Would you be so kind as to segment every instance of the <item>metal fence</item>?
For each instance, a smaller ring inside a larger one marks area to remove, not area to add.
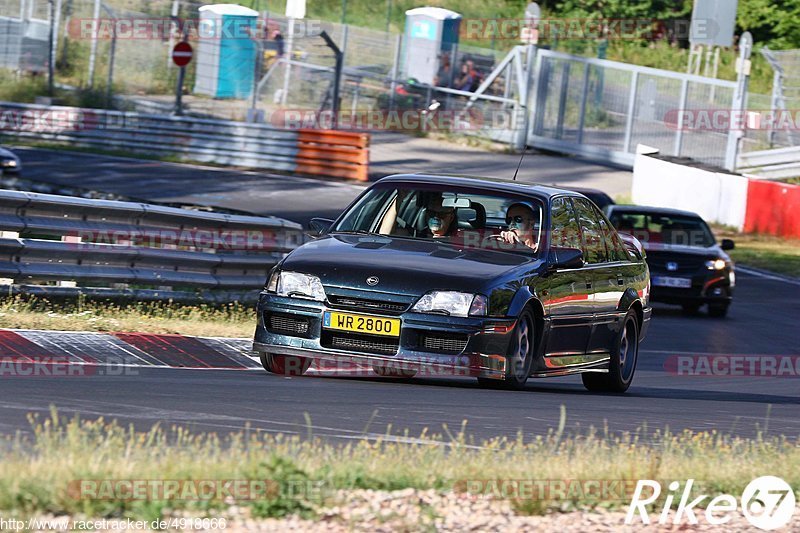
[[[0,190],[0,277],[8,292],[32,292],[38,294],[60,294],[82,292],[95,296],[115,297],[126,296],[149,299],[161,299],[225,301],[244,298],[249,299],[264,284],[267,272],[280,258],[300,244],[303,238],[300,225],[274,217],[256,217],[213,213],[139,203],[88,199],[14,191]]]
[[[538,50],[536,60],[533,102],[534,113],[529,140],[535,146],[597,157],[631,167],[637,144],[644,144],[658,149],[664,154],[686,157],[717,166],[724,167],[728,133],[727,129],[690,130],[679,127],[678,118],[684,110],[715,109],[730,110],[736,83],[626,64],[612,61],[580,57],[547,50]]]

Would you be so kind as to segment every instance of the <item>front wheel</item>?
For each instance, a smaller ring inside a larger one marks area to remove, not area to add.
[[[523,389],[530,374],[533,361],[535,344],[534,339],[535,332],[531,313],[526,310],[521,314],[513,331],[508,353],[506,357],[506,375],[502,380],[478,377],[479,384],[484,387],[517,390]]]
[[[639,332],[637,315],[632,308],[626,315],[611,354],[608,373],[585,373],[581,375],[584,386],[591,391],[614,392],[621,393],[626,391],[632,382],[638,358],[638,342]]]
[[[263,367],[267,372],[279,375],[290,376],[298,376],[302,375],[307,371],[311,364],[311,359],[303,357],[274,354],[260,352],[260,357],[261,363]]]

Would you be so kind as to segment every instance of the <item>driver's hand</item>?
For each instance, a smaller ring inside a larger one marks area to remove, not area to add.
[[[515,231],[510,230],[508,231],[501,231],[500,237],[503,241],[510,244],[519,243],[520,241],[519,237]]]

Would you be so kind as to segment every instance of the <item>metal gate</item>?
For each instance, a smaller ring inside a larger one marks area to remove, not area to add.
[[[729,127],[715,127],[715,123],[703,124],[684,124],[684,117],[689,116],[684,111],[705,112],[710,116],[721,110],[725,113],[733,109],[736,83],[606,60],[587,58],[540,49],[536,57],[531,105],[532,114],[528,142],[531,146],[581,155],[631,167],[638,143],[659,149],[662,154],[686,157],[721,167],[729,166],[726,150],[734,132]]]

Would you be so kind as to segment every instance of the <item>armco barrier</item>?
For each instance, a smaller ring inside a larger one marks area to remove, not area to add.
[[[94,296],[133,296],[137,298],[225,301],[231,291],[241,295],[262,288],[269,268],[303,241],[301,225],[278,218],[230,215],[131,202],[98,200],[14,191],[0,190],[0,277],[5,285],[11,285],[9,292],[61,295],[75,291]]]
[[[49,106],[0,102],[0,133],[23,138],[68,143],[76,145],[151,154],[174,155],[188,160],[296,173],[319,176],[363,180],[367,180],[369,157],[369,134],[325,130],[288,130],[275,128],[269,125],[161,115],[157,115],[57,106]]]
[[[748,188],[748,194],[744,227],[745,232],[760,233],[800,239],[800,186],[759,180],[751,179]]]

